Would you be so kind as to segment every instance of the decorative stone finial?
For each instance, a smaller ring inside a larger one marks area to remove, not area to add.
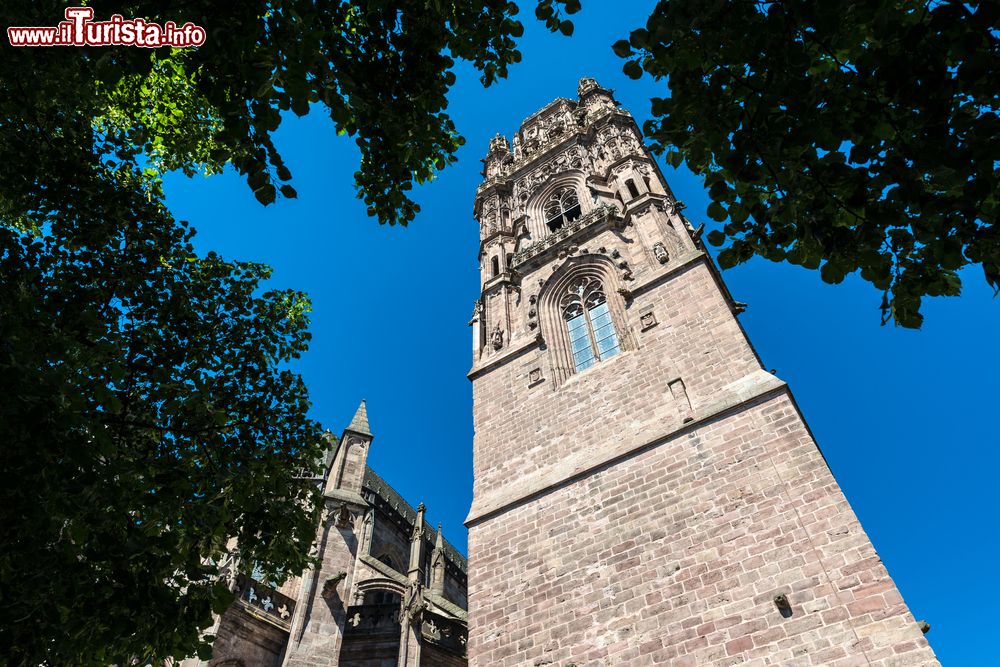
[[[584,77],[580,79],[578,86],[578,95],[581,97],[593,90],[600,88],[600,86],[596,80],[596,79],[588,77]]]
[[[491,155],[497,153],[510,153],[510,147],[507,138],[501,134],[498,133],[491,139],[489,147],[489,152]]]

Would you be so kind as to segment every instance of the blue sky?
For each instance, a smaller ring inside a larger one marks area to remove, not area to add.
[[[471,332],[467,325],[478,290],[478,228],[472,217],[473,197],[489,139],[498,131],[510,136],[524,118],[558,96],[573,97],[580,76],[596,76],[641,123],[649,114],[649,98],[667,94],[662,83],[627,80],[609,45],[645,22],[654,2],[584,3],[573,38],[550,35],[525,11],[524,57],[505,82],[483,90],[471,68],[459,67],[448,111],[467,140],[456,164],[414,193],[423,211],[408,228],[377,225],[354,195],[353,174],[359,157],[352,140],[337,136],[319,107],[305,118],[287,117],[277,137],[300,197],[261,208],[244,182],[232,173],[207,178],[168,177],[167,194],[172,211],[198,228],[197,246],[231,258],[264,261],[276,269],[271,285],[305,290],[313,300],[311,351],[295,366],[310,386],[314,417],[339,435],[365,397],[375,439],[368,463],[412,503],[426,502],[430,521],[443,523],[445,535],[463,551],[467,542],[463,521],[471,502],[471,386],[465,376],[471,364]],[[836,477],[915,615],[932,623],[930,641],[945,665],[993,665],[998,632],[994,602],[1000,598],[996,483],[1000,449],[993,423],[997,405],[992,383],[1000,374],[1000,360],[995,350],[1000,313],[978,270],[964,272],[965,290],[960,298],[930,300],[925,307],[926,324],[919,332],[879,326],[880,295],[856,278],[837,286],[824,285],[816,272],[757,259],[723,274],[735,298],[750,304],[741,319],[766,366],[788,381]],[[704,220],[708,198],[699,180],[684,169],[663,168],[669,182],[695,224]]]

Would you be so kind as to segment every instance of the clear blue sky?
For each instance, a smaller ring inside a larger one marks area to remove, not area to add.
[[[558,96],[573,97],[580,76],[596,76],[641,123],[649,115],[649,97],[667,94],[661,83],[627,80],[609,45],[644,23],[654,2],[591,2],[575,18],[577,34],[569,39],[549,34],[525,11],[524,58],[506,81],[485,91],[470,68],[460,67],[449,110],[467,141],[456,164],[414,194],[424,210],[408,228],[379,226],[354,196],[353,177],[358,155],[352,140],[337,136],[319,107],[305,118],[287,118],[277,139],[300,197],[261,208],[242,179],[230,173],[210,178],[169,177],[166,190],[172,211],[198,228],[197,246],[231,258],[264,261],[275,268],[273,286],[301,288],[313,297],[312,348],[296,366],[310,386],[314,417],[339,435],[364,397],[375,438],[368,463],[412,503],[426,502],[430,521],[443,523],[445,535],[463,551],[467,540],[463,521],[471,502],[471,387],[465,376],[471,364],[471,332],[467,325],[478,290],[478,229],[472,217],[473,197],[489,138],[499,131],[510,136],[524,118]],[[1000,367],[996,348],[1000,311],[978,270],[965,272],[965,292],[960,298],[931,300],[925,307],[926,323],[920,332],[878,326],[880,295],[854,278],[837,287],[823,284],[816,272],[757,259],[724,275],[735,298],[750,304],[742,320],[766,366],[788,381],[836,477],[915,615],[932,623],[930,641],[945,665],[995,665],[998,628],[995,600],[1000,599],[997,476],[1000,467],[994,386]],[[706,219],[707,196],[699,181],[686,170],[665,169],[668,180],[695,223]]]

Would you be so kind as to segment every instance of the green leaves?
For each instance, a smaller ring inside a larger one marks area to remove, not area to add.
[[[706,238],[711,245],[716,246],[721,246],[725,242],[726,238],[725,234],[718,230],[713,230],[707,234]]]
[[[627,76],[638,79],[644,72],[669,81],[670,95],[652,99],[653,119],[645,124],[646,134],[671,166],[683,163],[704,177],[712,201],[705,214],[724,226],[708,237],[715,246],[731,242],[719,255],[720,265],[732,265],[756,255],[818,269],[826,282],[837,283],[853,272],[885,294],[884,320],[908,327],[919,326],[922,297],[960,294],[958,271],[972,263],[980,265],[987,283],[1000,288],[1000,235],[995,226],[1000,198],[1000,135],[996,101],[1000,85],[998,26],[1000,2],[979,3],[974,11],[955,3],[833,1],[755,4],[726,0],[709,4],[688,0],[661,0],[645,25],[613,45]]]
[[[631,46],[628,40],[619,40],[612,45],[612,49],[617,56],[624,58],[626,58],[631,55],[632,51]]]
[[[536,17],[545,23],[546,27],[553,32],[559,32],[565,36],[572,35],[574,28],[572,21],[560,18],[562,11],[569,15],[576,13],[582,8],[579,0],[540,0],[536,8]]]
[[[728,216],[726,209],[717,202],[711,202],[707,210],[707,215],[712,219],[719,222],[726,220]]]
[[[361,153],[355,183],[372,216],[385,224],[408,224],[420,210],[409,196],[414,184],[430,181],[452,161],[463,141],[446,111],[458,59],[470,62],[488,86],[522,58],[514,41],[524,33],[516,4],[500,0],[368,2],[252,1],[227,5],[198,0],[184,4],[185,17],[208,27],[211,37],[199,49],[9,49],[2,52],[8,77],[0,79],[0,388],[0,459],[6,477],[0,519],[7,528],[0,546],[0,654],[12,665],[160,664],[166,656],[207,655],[201,632],[232,601],[213,564],[233,545],[274,579],[304,570],[317,516],[317,490],[295,477],[302,467],[316,471],[322,448],[318,425],[308,419],[309,394],[287,364],[307,351],[309,303],[295,291],[265,291],[269,267],[194,253],[189,226],[172,218],[163,202],[161,176],[176,169],[188,175],[236,169],[261,205],[296,196],[292,175],[272,139],[286,116],[318,110],[330,117],[329,131],[353,138]],[[48,3],[14,2],[0,10],[7,25],[50,25],[56,15]],[[549,29],[569,36],[578,0],[542,0],[537,13]],[[159,15],[163,8],[148,2],[124,2],[115,7],[124,16]]]
[[[0,355],[0,392],[20,397],[0,407],[0,462],[10,477],[2,492],[2,521],[10,528],[0,548],[0,578],[7,601],[0,613],[0,650],[11,664],[103,665],[187,655],[201,649],[199,633],[232,598],[216,580],[212,566],[236,539],[244,555],[274,572],[299,571],[308,564],[306,549],[315,531],[316,491],[296,478],[296,469],[321,457],[320,428],[305,415],[309,403],[303,383],[284,366],[307,348],[308,305],[301,293],[260,291],[268,267],[194,255],[188,230],[168,215],[156,191],[136,187],[143,180],[134,170],[103,171],[93,156],[75,150],[77,169],[67,175],[49,171],[51,193],[65,193],[63,183],[88,196],[55,210],[48,205],[46,193],[13,176],[14,170],[33,175],[32,164],[0,164],[5,207],[20,201],[46,219],[46,236],[0,225],[0,309],[4,354]],[[42,151],[35,153],[44,164],[54,157]]]

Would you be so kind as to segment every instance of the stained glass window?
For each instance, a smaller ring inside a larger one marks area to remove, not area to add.
[[[566,323],[575,370],[579,372],[593,366],[596,362],[608,359],[621,351],[602,284],[597,278],[586,276],[573,282],[561,303],[563,317]]]

